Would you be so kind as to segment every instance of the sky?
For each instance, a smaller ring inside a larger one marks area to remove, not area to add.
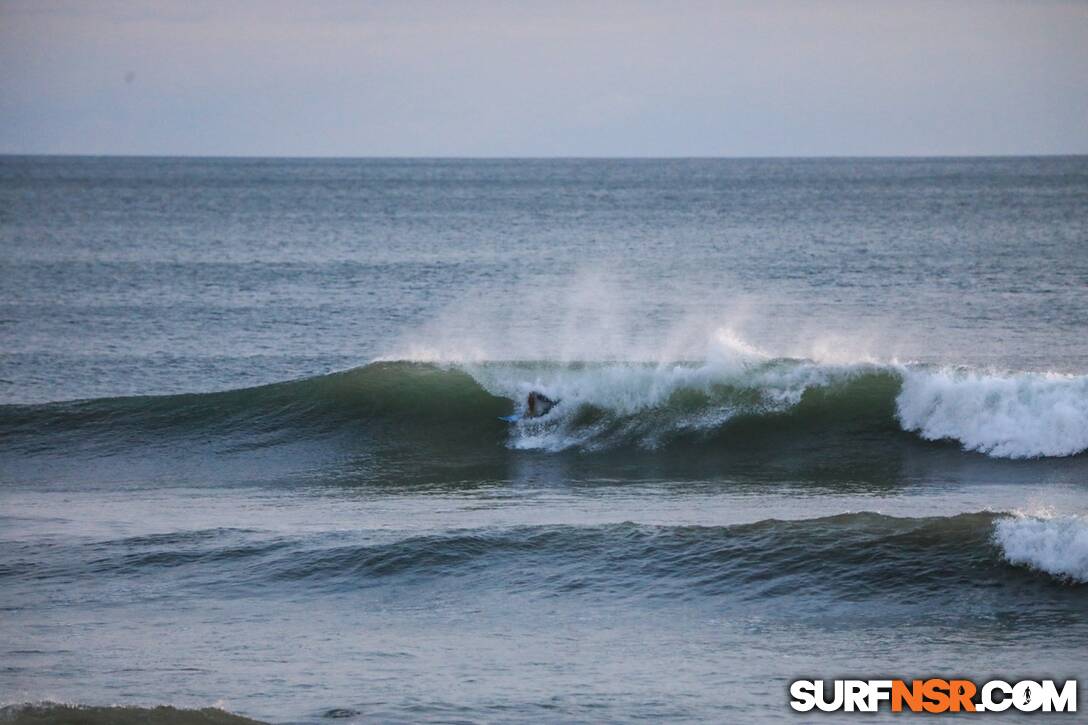
[[[0,0],[0,153],[274,156],[840,156],[1055,154],[1088,153],[1088,0],[826,0],[549,2],[287,1]]]

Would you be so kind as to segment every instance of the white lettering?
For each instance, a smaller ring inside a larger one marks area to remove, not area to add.
[[[798,680],[791,684],[790,688],[790,692],[792,699],[790,703],[791,707],[796,711],[803,712],[808,712],[816,705],[815,686],[814,681]]]

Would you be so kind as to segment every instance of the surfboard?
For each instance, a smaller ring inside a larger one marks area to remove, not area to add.
[[[506,416],[500,416],[499,419],[510,423],[514,423],[520,420],[522,416],[518,414],[514,414]]]

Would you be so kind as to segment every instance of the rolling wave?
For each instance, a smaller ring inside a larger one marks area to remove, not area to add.
[[[296,587],[310,594],[389,586],[424,586],[454,576],[462,587],[549,596],[577,592],[677,598],[725,597],[758,602],[799,595],[845,601],[906,597],[916,601],[969,596],[970,589],[989,589],[1000,583],[1011,597],[1020,589],[1037,594],[1040,584],[1088,584],[1088,522],[1081,518],[1052,519],[983,511],[946,517],[902,518],[863,512],[800,520],[770,520],[727,526],[659,525],[624,523],[593,525],[531,525],[453,530],[422,535],[386,533],[379,536],[285,536],[259,531],[214,529],[164,537],[140,537],[86,543],[55,550],[19,550],[19,566],[0,566],[0,579],[7,586],[31,585],[43,587],[81,581],[89,573],[108,582],[130,579],[153,594],[159,577],[183,588],[242,594]]]
[[[97,399],[36,405],[0,405],[0,435],[5,449],[33,453],[58,447],[91,449],[104,454],[143,445],[174,445],[181,441],[213,441],[227,448],[265,447],[350,434],[367,436],[375,449],[401,449],[419,441],[443,440],[449,446],[588,451],[632,447],[653,450],[675,445],[716,446],[749,445],[771,435],[801,439],[833,433],[858,440],[912,434],[928,441],[945,441],[994,458],[1016,459],[1075,456],[1088,450],[1088,376],[1035,373],[1003,373],[921,366],[864,364],[840,365],[781,359],[748,364],[694,363],[490,363],[451,365],[390,361],[309,379],[217,393]],[[507,425],[496,419],[519,409],[531,389],[560,401],[547,415]]]

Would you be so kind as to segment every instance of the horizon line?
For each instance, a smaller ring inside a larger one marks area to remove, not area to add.
[[[608,155],[342,155],[186,154],[130,153],[0,152],[0,158],[38,157],[51,158],[115,159],[272,160],[382,160],[515,161],[583,160],[642,161],[711,160],[882,160],[933,159],[991,159],[1088,157],[1088,151],[1067,153],[1054,153],[934,154],[825,154],[803,155],[657,155],[636,156]]]

